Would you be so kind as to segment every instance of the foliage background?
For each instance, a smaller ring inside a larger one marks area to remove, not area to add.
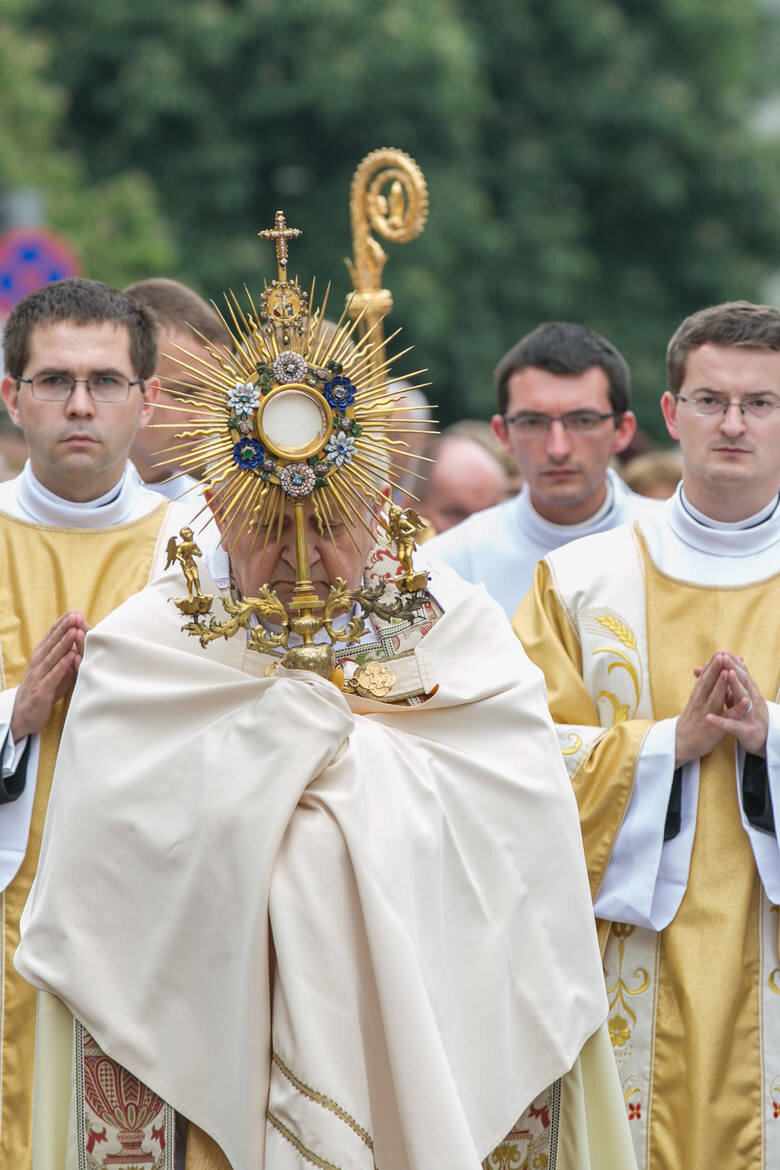
[[[773,102],[778,11],[766,0],[589,0],[493,0],[485,5],[456,0],[226,0],[147,0],[95,6],[92,0],[0,0],[0,184],[7,190],[33,185],[42,191],[50,225],[66,233],[83,256],[86,274],[119,285],[160,273],[185,280],[209,298],[275,276],[272,251],[255,238],[280,206],[304,234],[291,259],[305,285],[314,273],[332,278],[336,305],[350,288],[343,259],[350,251],[348,196],[351,175],[364,153],[383,145],[401,146],[419,161],[429,184],[431,210],[427,229],[415,242],[392,249],[385,273],[406,342],[416,345],[415,363],[428,365],[441,421],[488,416],[493,410],[492,368],[505,349],[542,319],[567,318],[593,326],[616,343],[632,365],[639,422],[659,439],[664,437],[657,402],[664,385],[663,354],[668,337],[682,316],[704,304],[737,297],[763,299],[780,264],[780,156]]]

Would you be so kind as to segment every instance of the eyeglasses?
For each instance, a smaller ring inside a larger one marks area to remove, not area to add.
[[[93,400],[102,403],[116,403],[128,400],[130,386],[143,385],[144,379],[129,379],[125,376],[111,373],[95,374],[85,379],[79,379],[63,373],[45,373],[35,375],[31,378],[18,378],[17,382],[30,384],[32,396],[38,401],[59,402],[67,401],[78,383],[84,384]]]
[[[767,418],[773,410],[780,409],[780,403],[773,399],[762,395],[743,400],[726,398],[726,396],[702,392],[690,398],[677,394],[675,400],[692,405],[694,414],[701,417],[711,417],[720,414],[725,416],[730,406],[734,405],[738,407],[742,416],[747,415],[757,418]]]
[[[504,416],[505,425],[513,427],[522,434],[536,435],[548,432],[555,421],[559,421],[567,431],[575,433],[584,433],[595,430],[604,420],[618,418],[620,412],[601,413],[588,410],[577,410],[555,416],[537,412],[521,412],[511,416]]]

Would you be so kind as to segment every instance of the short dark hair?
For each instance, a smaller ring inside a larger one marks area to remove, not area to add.
[[[704,308],[687,317],[676,330],[667,346],[666,361],[669,390],[677,395],[684,381],[688,354],[694,349],[706,344],[780,351],[780,311],[773,306],[755,304],[745,301],[734,301]]]
[[[192,289],[178,281],[162,277],[155,277],[133,283],[124,290],[126,294],[153,311],[163,328],[188,331],[197,337],[203,337],[215,344],[230,345],[230,337],[217,311]]]
[[[628,410],[630,401],[630,371],[626,361],[615,347],[595,331],[575,323],[554,321],[541,324],[515,344],[501,359],[495,369],[494,379],[500,413],[505,415],[508,404],[508,382],[512,374],[528,367],[540,368],[554,374],[581,374],[591,367],[599,366],[608,378],[609,399],[612,410],[619,416]]]
[[[65,321],[80,325],[108,322],[126,327],[129,334],[129,354],[135,375],[144,380],[153,376],[157,363],[159,326],[152,313],[145,307],[110,285],[77,276],[49,283],[34,291],[16,305],[9,316],[3,334],[4,363],[7,374],[14,378],[22,377],[29,357],[30,337],[34,328]]]

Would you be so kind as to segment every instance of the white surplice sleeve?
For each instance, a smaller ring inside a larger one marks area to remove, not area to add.
[[[653,723],[643,743],[638,760],[632,795],[594,905],[596,916],[611,921],[624,922],[658,931],[667,926],[677,912],[687,885],[695,829],[700,765],[696,760],[682,767],[681,830],[670,840],[664,841],[667,813],[675,768],[676,717]]]
[[[0,692],[0,890],[5,889],[17,873],[25,854],[29,832],[38,766],[40,737],[36,734],[15,742],[9,730],[16,692],[16,687]]]
[[[19,789],[14,795],[5,789],[5,781],[12,779],[18,770],[28,742],[28,737],[15,741],[11,733],[10,727],[17,688],[15,687],[0,692],[0,778],[3,783],[0,787],[0,803],[15,800],[21,791],[24,777],[16,778]]]
[[[672,839],[664,842],[666,815],[673,776],[676,720],[668,719],[653,725],[642,746],[632,796],[595,904],[596,916],[661,931],[673,918],[681,902],[687,883],[695,828],[700,764],[696,760],[682,767],[681,831]],[[763,831],[750,823],[744,808],[742,781],[746,755],[738,743],[735,750],[735,771],[742,826],[750,841],[757,869],[769,901],[780,905],[780,826],[776,812],[774,833]],[[768,792],[773,811],[780,809],[780,705],[768,702],[769,720],[766,757]]]
[[[742,825],[749,837],[759,875],[770,902],[776,905],[780,904],[780,825],[777,820],[780,807],[780,706],[776,703],[767,703],[769,719],[766,749],[766,762],[768,790],[775,821],[774,833],[763,831],[751,824],[746,815],[741,791],[743,770],[745,765],[745,753],[738,743],[736,749],[738,794]]]

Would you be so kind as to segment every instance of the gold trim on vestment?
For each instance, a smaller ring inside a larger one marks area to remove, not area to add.
[[[298,1078],[282,1061],[278,1054],[274,1052],[272,1060],[292,1086],[308,1099],[333,1113],[355,1133],[373,1154],[374,1146],[373,1141],[368,1132],[344,1109],[328,1096],[308,1086]]]
[[[271,1125],[300,1153],[303,1158],[322,1170],[341,1170],[338,1166],[318,1157],[314,1152],[305,1147],[292,1131],[287,1128],[269,1109],[267,1113],[267,1118]]]

